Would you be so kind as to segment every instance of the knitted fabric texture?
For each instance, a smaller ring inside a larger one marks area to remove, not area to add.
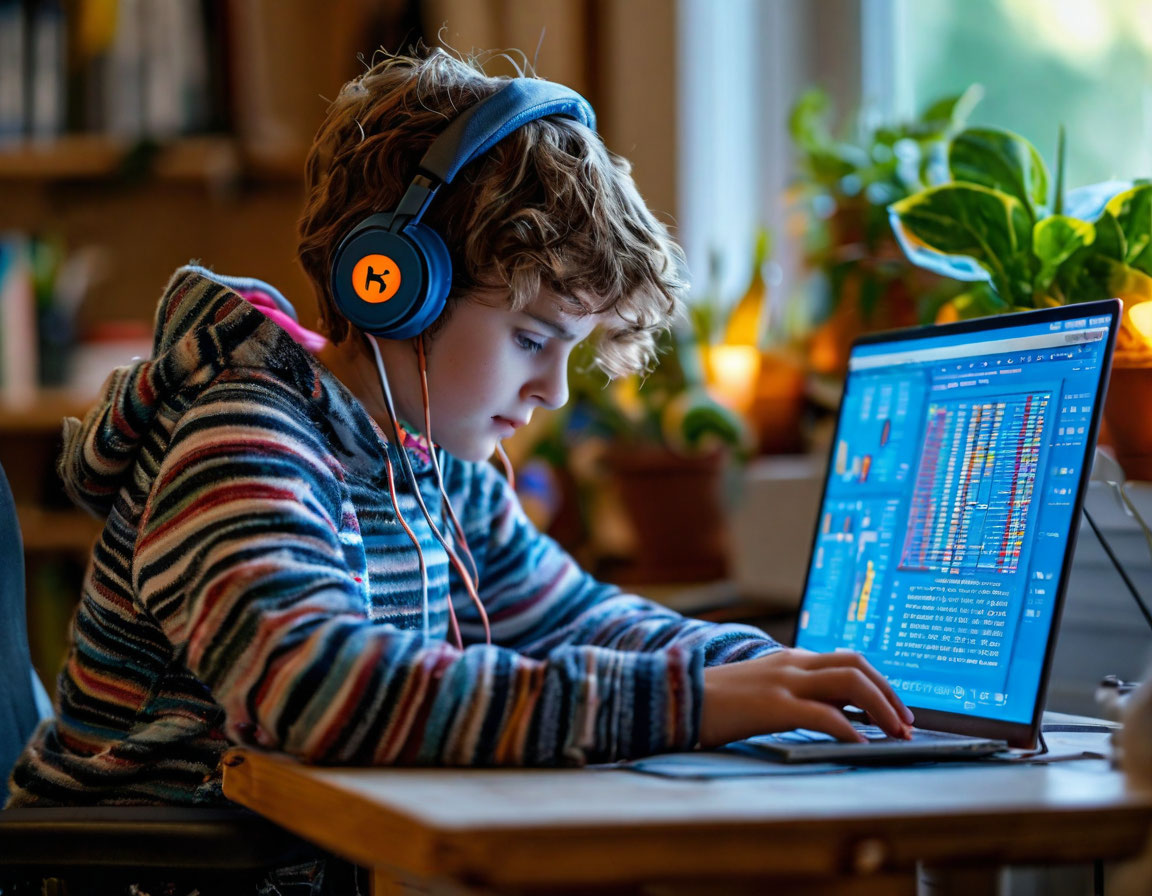
[[[526,765],[580,764],[690,748],[698,739],[703,665],[748,659],[780,646],[755,628],[694,621],[589,577],[555,542],[534,530],[505,480],[491,466],[443,456],[445,487],[464,527],[492,628],[492,645],[485,644],[481,622],[401,474],[398,487],[400,511],[419,537],[427,565],[430,635],[424,637],[418,555],[394,513],[386,482],[385,452],[399,471],[399,455],[356,399],[278,324],[200,268],[176,272],[159,305],[153,357],[112,372],[100,403],[82,421],[68,422],[59,470],[72,499],[106,520],[83,585],[68,656],[57,680],[56,718],[42,723],[12,772],[10,805],[221,803],[219,760],[233,743],[280,750],[312,762],[349,764]],[[446,512],[424,451],[409,451],[424,501],[444,532]],[[463,651],[447,641],[450,599],[462,626]]]

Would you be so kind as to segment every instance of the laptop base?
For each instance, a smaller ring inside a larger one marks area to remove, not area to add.
[[[825,733],[801,729],[753,737],[728,746],[745,755],[757,755],[763,758],[788,763],[823,762],[850,762],[854,764],[887,764],[979,758],[1008,750],[1007,741],[967,736],[914,728],[910,740],[887,737],[881,729],[870,725],[858,724],[854,726],[869,740],[859,743],[838,741]]]

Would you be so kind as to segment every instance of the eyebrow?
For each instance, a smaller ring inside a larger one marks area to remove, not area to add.
[[[543,326],[552,331],[553,335],[562,340],[567,341],[575,341],[577,337],[558,323],[535,313],[531,311],[525,311],[524,313]]]

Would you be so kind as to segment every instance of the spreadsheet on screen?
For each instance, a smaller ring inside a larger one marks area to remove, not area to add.
[[[1042,322],[990,330],[857,345],[852,354],[797,632],[797,646],[823,651],[846,647],[864,652],[910,705],[1015,722],[1031,719],[1054,614],[1062,568],[1103,369],[1110,319],[1106,316]]]

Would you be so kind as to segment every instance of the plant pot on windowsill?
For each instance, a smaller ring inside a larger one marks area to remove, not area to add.
[[[631,582],[658,583],[707,581],[723,578],[727,572],[727,542],[722,497],[722,478],[727,452],[716,451],[698,456],[679,455],[661,446],[617,445],[608,450],[603,462],[615,486],[635,535],[633,562],[617,576]]]
[[[1113,364],[1105,409],[1105,417],[1112,446],[1117,461],[1123,469],[1127,478],[1152,481],[1152,366],[1130,366],[1119,362]]]
[[[1129,276],[1127,281],[1136,283],[1138,290],[1127,290],[1121,295],[1125,308],[1114,357],[1104,411],[1109,441],[1117,459],[1127,478],[1152,481],[1152,338],[1152,279],[1141,276]]]
[[[804,434],[803,421],[806,403],[806,373],[802,360],[785,349],[763,351],[754,394],[747,414],[760,454],[800,454],[804,448]]]

